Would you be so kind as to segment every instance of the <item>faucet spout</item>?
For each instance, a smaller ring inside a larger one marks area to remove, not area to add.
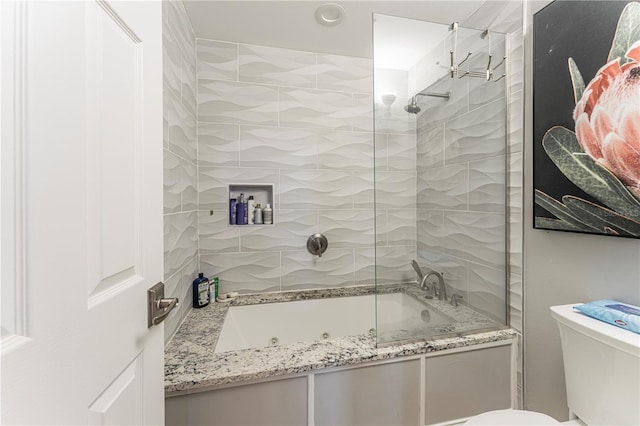
[[[444,279],[443,274],[435,271],[431,271],[425,275],[421,281],[420,286],[421,289],[425,289],[429,293],[433,293],[433,296],[437,296],[439,300],[447,300],[446,289],[446,285]],[[439,282],[430,288],[429,287],[427,279],[432,276],[436,276]],[[430,297],[429,295],[426,297]]]

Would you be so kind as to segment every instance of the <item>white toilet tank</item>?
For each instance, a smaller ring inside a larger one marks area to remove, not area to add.
[[[572,310],[577,304],[550,307],[552,316],[559,324],[563,355],[569,409],[588,425],[640,425],[640,335],[608,324]]]

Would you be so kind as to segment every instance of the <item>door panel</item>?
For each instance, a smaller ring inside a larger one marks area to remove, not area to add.
[[[12,117],[4,109],[5,86],[13,83],[4,78],[6,60],[16,61],[4,47],[8,44],[25,53],[24,67],[17,67],[25,89],[14,97],[23,96],[23,194],[25,311],[22,343],[2,352],[2,423],[13,424],[163,424],[163,325],[147,329],[146,290],[162,279],[162,98],[161,3],[88,1],[84,2],[22,2],[23,15],[12,13],[13,3],[0,2],[4,25],[7,10],[23,39],[2,28],[3,96],[2,125]],[[6,140],[3,131],[2,152],[21,139]],[[5,189],[3,185],[3,207],[5,213]]]
[[[94,425],[117,424],[142,424],[143,418],[142,395],[144,383],[142,379],[142,372],[143,366],[139,358],[136,358],[107,388],[89,408],[89,424]]]
[[[106,6],[93,3],[93,7],[87,7],[87,59],[86,63],[87,83],[87,160],[89,255],[89,282],[90,306],[102,295],[142,281],[141,271],[140,246],[143,236],[140,227],[140,203],[136,198],[143,184],[142,159],[137,155],[142,149],[142,128],[144,116],[144,105],[141,98],[142,80],[142,44],[136,35],[113,12],[107,13]]]

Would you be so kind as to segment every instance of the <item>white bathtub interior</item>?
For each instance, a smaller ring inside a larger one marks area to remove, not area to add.
[[[232,306],[227,313],[215,351],[217,353],[268,346],[310,341],[372,333],[375,329],[376,295],[369,295],[250,305],[244,306]],[[399,293],[378,294],[378,308],[384,309],[384,322],[378,324],[382,330],[412,330],[420,327],[441,325],[453,322],[451,318],[432,309],[425,312],[427,307],[407,294]]]

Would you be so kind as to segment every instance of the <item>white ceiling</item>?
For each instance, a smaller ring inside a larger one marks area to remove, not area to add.
[[[375,15],[373,29],[375,68],[395,69],[408,71],[421,59],[430,52],[451,33],[449,29],[450,25],[446,24],[434,23],[385,15]]]
[[[333,27],[322,26],[313,18],[317,7],[330,1],[250,1],[185,0],[184,4],[189,15],[197,37],[227,41],[367,58],[372,57],[372,14],[376,13],[447,24],[455,21],[463,22],[481,6],[484,0],[414,1],[331,1],[340,4],[346,12],[343,22]],[[381,36],[380,39],[394,39],[394,43],[389,43],[390,49],[401,49],[415,52],[428,51],[424,36],[416,36],[416,25],[408,24],[388,28],[388,36]],[[376,37],[380,34],[377,28]]]

